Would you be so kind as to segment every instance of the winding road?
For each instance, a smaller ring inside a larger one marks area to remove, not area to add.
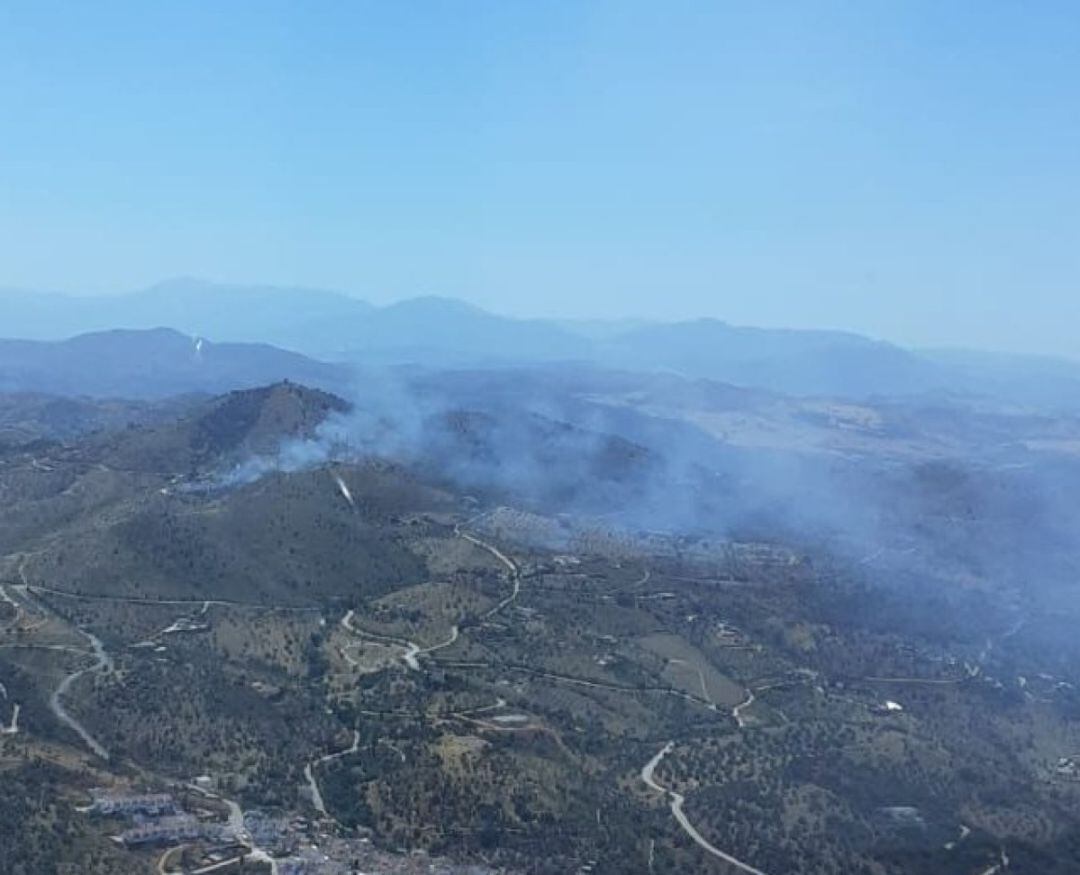
[[[87,673],[113,670],[114,666],[112,658],[108,655],[99,639],[88,631],[76,626],[80,633],[86,637],[92,646],[95,662],[90,665],[66,675],[50,698],[50,707],[57,718],[75,731],[86,744],[96,755],[105,760],[109,760],[109,753],[65,707],[62,699],[77,679]]]
[[[373,633],[358,629],[353,623],[355,611],[350,608],[341,620],[342,627],[358,637],[391,643],[405,648],[402,659],[411,670],[417,671],[421,668],[419,658],[449,647],[455,643],[460,636],[460,626],[454,623],[446,640],[427,647],[422,647],[411,640]],[[516,562],[496,547],[465,531],[458,525],[454,530],[458,536],[489,553],[505,566],[512,582],[512,591],[490,609],[479,615],[479,619],[486,620],[503,610],[517,599],[521,590],[521,576],[520,569]],[[355,662],[346,656],[346,660],[351,664]]]
[[[430,654],[450,646],[457,641],[460,633],[458,625],[454,624],[451,629],[451,633],[446,640],[426,648],[422,648],[414,642],[408,641],[408,646],[406,651],[403,655],[404,660],[410,669],[415,670],[420,670],[419,656]]]
[[[713,856],[751,875],[767,875],[763,871],[752,866],[717,848],[706,840],[691,823],[683,810],[685,799],[682,795],[659,784],[655,779],[655,772],[665,757],[673,751],[675,746],[674,741],[670,741],[641,769],[641,779],[650,789],[662,794],[670,800],[670,807],[672,814],[683,830],[698,846]]]
[[[747,698],[742,702],[735,706],[732,711],[732,715],[740,729],[745,728],[746,723],[742,715],[742,711],[751,706],[755,700],[755,695],[753,690],[747,688]]]
[[[204,797],[219,801],[228,808],[227,828],[233,835],[236,841],[249,847],[249,851],[236,859],[268,863],[272,875],[278,875],[279,869],[277,860],[265,850],[254,844],[252,837],[244,825],[243,812],[238,802],[202,788],[195,784],[186,784],[187,788]],[[207,872],[205,868],[196,872]],[[237,860],[228,860],[230,864]],[[208,871],[213,871],[216,865]]]
[[[360,640],[369,639],[382,646],[390,645],[404,648],[401,658],[411,670],[418,671],[421,667],[417,657],[453,643],[457,636],[457,626],[453,627],[452,640],[444,644],[437,645],[432,648],[422,648],[411,640],[371,632],[357,628],[353,622],[355,614],[355,609],[349,609],[340,622],[341,626]],[[355,666],[357,662],[346,655],[346,661]]]
[[[481,615],[481,619],[488,619],[501,611],[514,602],[520,594],[521,586],[521,576],[520,569],[516,562],[496,547],[465,531],[459,526],[454,529],[460,537],[490,554],[506,567],[512,582],[512,590],[510,594],[501,600],[493,607]]]
[[[304,769],[304,775],[309,787],[314,808],[323,816],[330,817],[316,779],[314,773],[315,768],[325,763],[357,752],[359,747],[360,735],[358,730],[354,730],[353,740],[351,746],[344,750],[321,757],[307,764]]]

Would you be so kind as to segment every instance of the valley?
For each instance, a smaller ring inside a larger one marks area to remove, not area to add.
[[[0,4],[0,616],[0,875],[1080,875],[1080,242],[1078,233],[1080,5],[1073,3],[695,3],[17,2]]]
[[[980,587],[942,591],[939,578],[904,584],[925,610],[897,610],[895,587],[868,584],[891,566],[885,552],[850,558],[807,544],[631,530],[476,496],[387,459],[339,457],[218,487],[215,473],[260,445],[301,435],[326,414],[323,396],[289,384],[211,401],[212,431],[186,413],[174,421],[4,455],[0,488],[20,496],[21,517],[5,531],[0,573],[0,680],[4,685],[0,764],[13,777],[48,768],[46,808],[16,810],[0,845],[9,859],[33,860],[46,811],[61,810],[78,834],[71,845],[102,872],[350,872],[361,857],[397,872],[426,859],[443,872],[894,873],[981,872],[997,865],[1015,871],[1067,872],[1080,788],[1059,765],[1080,748],[1071,666],[1029,644],[1054,621],[1052,610],[1029,599],[1022,622],[993,607]],[[115,795],[167,794],[168,814],[141,815],[139,830],[94,812],[90,791]],[[943,637],[934,600],[964,620]]]

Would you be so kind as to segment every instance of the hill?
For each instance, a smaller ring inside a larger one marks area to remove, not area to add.
[[[41,440],[70,440],[99,430],[114,430],[176,417],[189,405],[197,402],[195,397],[175,397],[158,402],[137,401],[122,399],[108,399],[75,398],[32,392],[0,394],[0,443],[19,445]]]
[[[231,286],[180,278],[126,295],[91,297],[40,296],[21,292],[0,292],[8,336],[51,340],[106,328],[147,329],[165,325],[194,337],[208,337],[223,341],[264,342],[318,358],[368,364],[402,364],[476,366],[581,361],[639,371],[663,371],[788,392],[854,395],[925,391],[951,384],[951,370],[894,346],[843,332],[770,330],[736,327],[708,319],[673,324],[585,323],[575,330],[574,323],[500,316],[452,299],[425,296],[380,308],[340,293],[269,286]],[[307,381],[322,384],[312,373]]]
[[[523,360],[573,357],[587,352],[589,346],[574,333],[540,320],[518,320],[494,315],[457,301],[438,297],[418,298],[380,309],[344,293],[271,286],[230,286],[183,278],[163,282],[139,292],[101,297],[52,295],[0,290],[0,308],[4,313],[4,332],[10,337],[44,340],[66,339],[73,335],[115,328],[146,330],[164,325],[191,336],[246,343],[266,343],[320,358],[429,363],[466,360]]]
[[[331,388],[347,385],[349,371],[339,366],[329,365],[261,343],[216,343],[163,328],[148,330],[114,330],[82,335],[63,341],[0,340],[0,392],[32,392],[74,396],[161,398],[189,393],[215,393],[285,379]]]
[[[325,290],[267,286],[234,286],[181,277],[129,294],[96,297],[52,295],[0,290],[4,330],[9,337],[54,341],[109,329],[148,330],[166,325],[186,335],[233,343],[266,343],[317,359],[378,366],[412,364],[424,366],[497,367],[559,363],[582,363],[643,373],[668,373],[803,396],[824,395],[857,399],[950,393],[1055,409],[1068,408],[1080,382],[1080,365],[1065,360],[951,351],[914,350],[844,331],[767,329],[736,326],[711,318],[661,324],[626,320],[580,322],[506,317],[451,299],[425,296],[379,308],[350,295]],[[262,373],[263,381],[286,377],[326,386],[333,378],[295,360]],[[219,391],[234,387],[218,380],[207,391]]]
[[[757,465],[715,473],[667,456],[706,409],[737,418],[785,411],[826,434],[856,433],[865,453],[906,418],[925,451],[957,421],[904,408],[798,407],[790,400],[663,376],[639,384],[624,374],[425,375],[423,400],[440,391],[467,404],[430,406],[399,459],[380,458],[329,437],[372,420],[331,394],[286,382],[190,401],[173,417],[0,449],[0,765],[16,784],[0,849],[27,868],[43,858],[88,860],[87,872],[175,872],[216,866],[243,852],[299,867],[295,847],[311,848],[323,870],[432,871],[427,853],[453,857],[437,871],[468,873],[659,872],[712,873],[718,850],[758,871],[802,875],[827,871],[897,875],[988,871],[1006,854],[1018,871],[1067,872],[1074,857],[1080,784],[1074,781],[1080,653],[1075,640],[1076,465],[1049,466],[1034,452],[1023,465],[928,459],[910,448],[848,466],[827,450],[802,457],[816,481],[771,443]],[[845,544],[761,516],[758,536],[727,526],[732,505],[752,503],[771,474],[775,500],[848,521]],[[617,417],[566,420],[514,403],[514,387],[579,395],[568,407],[619,406]],[[653,499],[700,506],[667,532],[633,527],[636,514]],[[166,796],[169,814],[109,815],[106,805],[149,792]],[[105,838],[161,831],[150,848]],[[650,446],[599,426],[632,422]],[[1010,426],[992,418],[983,425],[992,445]],[[303,461],[288,462],[288,447],[304,447]]]
[[[703,319],[694,321],[642,327],[628,331],[600,346],[599,359],[615,366],[669,370],[688,376],[801,395],[824,394],[857,397],[919,393],[948,384],[948,374],[932,363],[894,345],[843,332],[775,330],[732,326],[717,320]]]

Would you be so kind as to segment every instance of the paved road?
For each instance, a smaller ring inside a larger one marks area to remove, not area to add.
[[[421,670],[417,656],[427,652],[414,642],[407,639],[372,632],[357,628],[353,622],[355,611],[350,608],[343,617],[340,623],[343,628],[360,639],[368,639],[382,645],[391,645],[404,648],[404,652],[400,655],[408,667],[413,670]],[[346,656],[346,660],[356,666],[356,661]]]
[[[278,875],[279,871],[277,860],[259,846],[255,845],[243,822],[243,813],[240,805],[234,800],[228,799],[218,794],[204,789],[194,784],[187,784],[187,788],[205,797],[219,801],[227,807],[229,812],[227,823],[227,827],[237,841],[246,845],[250,848],[249,852],[244,856],[247,861],[264,862],[270,866],[271,875]]]
[[[230,828],[239,839],[246,842],[250,846],[250,851],[246,858],[251,861],[265,862],[270,866],[272,875],[278,875],[278,865],[276,860],[263,849],[254,844],[244,825],[242,810],[238,803],[233,800],[221,798],[230,810],[228,822]]]
[[[732,711],[732,715],[740,729],[745,727],[745,721],[742,715],[742,711],[751,706],[755,700],[755,695],[753,691],[747,688],[747,698],[742,702],[734,707]]]
[[[762,871],[717,848],[706,840],[690,822],[683,809],[685,800],[682,795],[659,784],[655,779],[655,772],[664,758],[674,750],[675,743],[671,740],[641,769],[641,779],[651,789],[662,794],[670,800],[670,807],[672,814],[683,830],[696,844],[708,853],[750,875],[767,875]]]
[[[85,674],[104,670],[112,672],[114,665],[112,659],[107,653],[99,639],[91,633],[80,628],[79,630],[90,642],[96,659],[94,663],[65,676],[50,698],[50,707],[57,718],[73,729],[94,753],[103,759],[109,760],[109,753],[74,716],[67,711],[63,703],[62,698],[78,678]]]
[[[447,639],[425,648],[411,640],[361,630],[354,625],[355,610],[349,609],[340,622],[342,627],[356,636],[403,647],[402,659],[411,670],[417,671],[421,670],[420,657],[435,653],[454,644],[460,636],[459,624],[454,624]],[[494,556],[505,566],[512,582],[512,591],[493,607],[479,616],[479,619],[488,619],[503,610],[517,599],[521,590],[521,578],[520,569],[516,562],[496,547],[465,531],[459,525],[454,528],[457,535]],[[357,663],[342,650],[343,657],[353,666]]]
[[[113,671],[114,663],[101,642],[95,635],[75,624],[72,624],[77,631],[87,639],[91,646],[91,653],[66,645],[43,645],[29,644],[24,646],[69,651],[94,657],[94,662],[65,676],[50,697],[50,707],[57,719],[71,728],[96,755],[105,760],[109,760],[109,752],[90,733],[80,721],[68,712],[62,700],[77,679],[88,673],[103,671]],[[25,560],[19,569],[21,578],[25,581]],[[27,585],[25,589],[29,592],[38,588]]]
[[[341,751],[321,757],[306,765],[304,769],[304,775],[309,787],[313,804],[317,811],[324,816],[329,816],[324,800],[314,775],[314,769],[320,765],[338,758],[356,753],[359,747],[360,735],[358,730],[354,730],[353,740],[350,747]]]
[[[493,556],[506,567],[512,582],[512,590],[510,594],[501,600],[492,608],[481,615],[481,619],[488,619],[501,611],[511,604],[518,598],[521,588],[521,578],[520,569],[515,561],[493,545],[465,531],[459,525],[456,529],[457,534],[465,540],[484,550]]]
[[[450,635],[443,641],[426,648],[422,648],[414,642],[408,640],[406,652],[401,656],[410,669],[418,671],[421,667],[417,657],[430,654],[450,646],[456,642],[460,634],[459,628],[456,624],[452,626]]]

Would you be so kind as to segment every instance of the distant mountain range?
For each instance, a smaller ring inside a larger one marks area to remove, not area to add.
[[[53,342],[92,332],[94,338],[44,346],[4,344],[0,364],[0,390],[84,391],[93,394],[129,391],[127,376],[150,361],[161,379],[156,395],[169,391],[219,391],[287,377],[334,389],[344,377],[341,368],[321,363],[412,364],[435,367],[496,367],[570,362],[639,372],[666,373],[791,394],[857,398],[938,393],[981,395],[1012,402],[1071,407],[1080,395],[1080,364],[1065,360],[947,351],[919,352],[847,332],[749,328],[706,319],[661,324],[620,320],[583,322],[506,318],[454,300],[427,296],[380,308],[342,293],[302,288],[221,285],[193,279],[175,279],[131,294],[91,297],[0,290],[0,337]],[[93,347],[100,347],[100,372],[72,377],[67,370]],[[135,335],[129,333],[169,327],[180,334]],[[198,337],[218,342],[204,344],[201,362],[192,352]],[[100,334],[124,328],[128,334]]]
[[[555,324],[540,320],[518,320],[497,316],[455,300],[431,297],[414,299],[381,308],[344,294],[314,289],[261,286],[231,286],[177,278],[134,293],[111,296],[89,297],[0,290],[0,336],[44,340],[66,339],[78,334],[119,328],[132,329],[172,328],[187,335],[223,341],[265,343],[325,360],[364,359],[433,361],[437,362],[575,358],[589,355],[590,342]]]
[[[84,396],[126,398],[160,398],[191,393],[220,393],[239,388],[249,388],[285,378],[324,388],[342,390],[348,385],[350,369],[342,365],[327,364],[265,344],[239,343],[214,343],[186,336],[171,329],[113,330],[80,335],[64,341],[0,340],[0,392],[37,392],[63,396]]]

